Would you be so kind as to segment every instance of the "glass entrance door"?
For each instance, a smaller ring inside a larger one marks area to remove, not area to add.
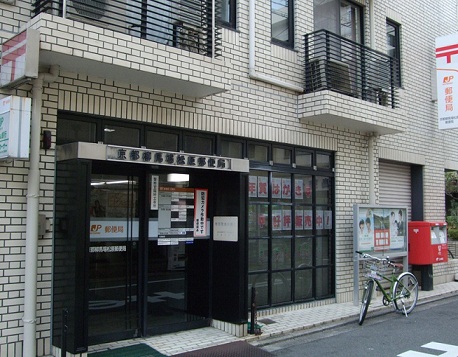
[[[149,333],[154,334],[174,331],[185,328],[205,326],[205,316],[208,316],[208,239],[194,239],[194,188],[189,187],[189,175],[184,175],[183,181],[178,181],[170,175],[164,174],[150,175],[150,186],[153,187],[151,195],[151,205],[149,210],[147,286],[147,326]]]
[[[194,239],[194,189],[187,183],[172,183],[167,180],[168,174],[149,175],[143,171],[136,176],[107,174],[99,171],[91,175],[90,212],[90,236],[88,286],[88,330],[89,344],[94,344],[203,326],[208,323],[209,299],[209,238]],[[153,176],[157,181],[157,189],[154,189],[151,180]],[[144,174],[150,179],[144,180]]]
[[[149,263],[148,286],[148,326],[152,332],[156,331],[160,331],[160,326],[185,322],[187,317],[186,310],[187,289],[186,278],[186,246],[184,242],[174,245],[164,246],[158,244],[157,240],[153,240],[149,242]]]
[[[127,338],[137,336],[139,327],[138,288],[138,257],[139,235],[138,200],[138,178],[133,176],[93,174],[91,179],[90,220],[89,273],[88,335],[90,344],[111,341],[117,338]]]

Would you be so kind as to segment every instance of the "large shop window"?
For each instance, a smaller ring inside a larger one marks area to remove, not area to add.
[[[249,238],[249,295],[252,287],[256,288],[257,306],[262,308],[295,302],[326,298],[334,295],[334,233],[333,214],[334,200],[332,166],[332,154],[313,154],[305,150],[296,150],[296,165],[301,164],[302,168],[290,170],[273,165],[271,170],[254,169],[250,171],[249,182],[249,209],[248,216]],[[292,152],[273,149],[274,161],[279,160],[283,165]]]

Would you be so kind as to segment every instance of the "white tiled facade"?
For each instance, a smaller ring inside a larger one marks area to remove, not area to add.
[[[401,25],[402,86],[398,109],[380,109],[377,105],[341,95],[318,92],[306,95],[272,84],[250,78],[248,72],[248,1],[237,1],[237,31],[222,29],[223,49],[221,58],[213,59],[126,35],[44,14],[30,20],[30,2],[16,0],[14,5],[0,3],[0,41],[4,42],[26,26],[40,30],[40,51],[67,55],[172,78],[177,78],[211,86],[216,93],[197,98],[189,94],[154,89],[144,84],[127,83],[63,69],[55,82],[44,84],[41,128],[51,130],[55,140],[58,110],[145,122],[335,151],[336,302],[349,302],[353,297],[353,203],[369,204],[368,133],[341,128],[308,120],[326,107],[336,115],[351,119],[355,114],[361,121],[370,123],[385,119],[387,128],[401,129],[402,133],[377,136],[375,140],[375,191],[378,200],[378,159],[423,166],[425,220],[445,220],[444,169],[458,170],[458,142],[455,130],[439,131],[437,127],[437,104],[432,98],[431,72],[435,67],[434,38],[457,31],[456,2],[451,0],[428,1],[374,0],[375,44],[377,51],[386,52],[385,22],[388,17]],[[22,356],[27,181],[29,161],[0,161],[0,356]],[[313,1],[295,0],[295,51],[272,45],[270,38],[270,1],[256,1],[256,72],[299,87],[304,84],[303,34],[313,31]],[[40,150],[40,188],[39,211],[47,216],[47,233],[38,239],[37,312],[37,355],[42,356],[51,354],[51,323],[54,163],[54,146],[49,150]],[[450,264],[435,266],[435,277],[445,282],[456,273]],[[31,84],[25,84],[14,90],[2,90],[2,95],[31,96]],[[365,43],[370,44],[369,10],[365,10]],[[368,8],[369,0],[361,1]]]

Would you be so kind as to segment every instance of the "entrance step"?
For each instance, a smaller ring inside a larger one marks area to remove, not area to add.
[[[187,352],[175,355],[172,357],[270,357],[274,356],[274,355],[258,347],[253,346],[246,342],[242,341],[236,341],[238,342],[233,342],[203,349],[194,351]]]
[[[145,344],[139,344],[135,345],[111,349],[108,349],[104,351],[89,353],[87,357],[162,357],[167,355],[162,354],[151,347]]]

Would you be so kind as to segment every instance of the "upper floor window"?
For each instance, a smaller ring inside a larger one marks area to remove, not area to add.
[[[221,0],[221,5],[220,20],[222,25],[231,28],[235,29],[236,27],[236,0]]]
[[[271,0],[271,35],[274,42],[282,44],[290,47],[294,47],[293,34],[293,0]]]
[[[397,75],[396,80],[396,84],[400,86],[401,82],[400,69],[400,29],[400,25],[391,21],[387,19],[386,24],[387,48],[387,54],[397,60],[395,62],[395,67]]]
[[[324,29],[358,43],[363,43],[362,30],[363,32],[362,22],[363,14],[362,7],[345,0],[314,0],[314,29],[315,31]]]

